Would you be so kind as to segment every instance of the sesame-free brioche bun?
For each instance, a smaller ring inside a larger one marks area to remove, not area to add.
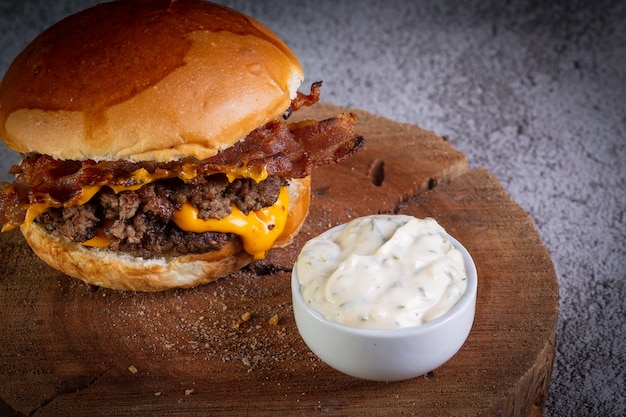
[[[203,161],[232,146],[256,129],[280,118],[289,108],[303,79],[303,72],[297,57],[275,34],[255,20],[232,9],[199,0],[123,0],[100,4],[68,17],[52,26],[32,41],[10,66],[0,85],[0,136],[7,146],[24,155],[42,155],[58,161],[81,161],[84,165],[107,160],[122,167],[129,162],[148,167],[169,162],[184,164]],[[58,228],[37,222],[38,213],[21,224],[21,231],[36,254],[50,265],[68,275],[98,286],[123,290],[157,291],[177,287],[192,287],[210,282],[234,272],[252,261],[255,256],[244,250],[243,240],[233,232],[229,241],[219,249],[201,253],[192,249],[185,255],[155,253],[145,258],[103,247],[85,246],[60,233]],[[271,247],[287,246],[298,232],[308,213],[310,198],[310,179],[286,177],[289,206],[283,231]],[[122,190],[134,191],[134,177],[129,177]],[[77,205],[97,200],[93,194]],[[236,165],[245,170],[245,160]]]
[[[20,153],[35,152],[66,160],[95,160],[168,161],[190,156],[205,159],[232,145],[253,130],[286,112],[303,79],[303,72],[297,57],[275,34],[255,20],[229,8],[197,0],[137,1],[103,3],[64,19],[43,32],[11,64],[0,86],[0,135],[7,146]]]
[[[150,291],[159,291],[175,288],[189,288],[208,283],[235,272],[252,261],[253,257],[243,249],[241,242],[238,238],[234,238],[217,251],[204,253],[146,259],[119,252],[114,252],[104,248],[89,248],[74,242],[55,232],[48,232],[41,224],[34,223],[21,225],[21,231],[29,245],[38,256],[52,267],[68,275],[93,285],[119,290]],[[290,208],[285,227],[282,234],[274,244],[274,247],[283,247],[289,244],[298,232],[308,213],[310,198],[310,176],[302,179],[291,179],[288,188],[290,199]]]

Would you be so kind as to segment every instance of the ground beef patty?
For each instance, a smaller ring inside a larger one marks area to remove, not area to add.
[[[104,233],[110,242],[110,249],[129,253],[147,258],[165,254],[180,255],[190,253],[201,253],[219,249],[223,244],[236,237],[232,235],[213,232],[197,233],[181,231],[171,219],[174,213],[183,203],[189,203],[199,209],[199,217],[203,219],[213,218],[220,219],[230,214],[233,204],[246,214],[270,206],[276,202],[280,189],[286,182],[282,177],[272,176],[258,183],[250,179],[238,179],[230,183],[225,175],[220,174],[207,177],[198,177],[188,184],[178,179],[161,180],[144,186],[136,191],[124,191],[117,194],[107,187],[103,187],[87,204],[66,208],[55,208],[38,216],[36,221],[44,225],[50,231],[55,230],[76,242],[84,242],[96,236],[99,229],[103,228]]]

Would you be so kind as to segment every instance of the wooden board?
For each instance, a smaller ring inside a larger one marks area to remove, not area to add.
[[[552,263],[528,215],[508,196],[495,178],[484,168],[468,171],[466,158],[439,137],[421,129],[357,111],[360,131],[367,139],[366,148],[344,163],[319,170],[314,177],[311,213],[294,246],[274,252],[269,257],[225,279],[196,289],[148,293],[117,292],[85,285],[50,269],[34,256],[17,231],[0,234],[0,415],[66,416],[227,415],[320,415],[541,416],[551,375],[554,350],[558,289]],[[289,283],[291,264],[305,240],[327,228],[355,217],[380,212],[395,212],[434,217],[470,250],[477,265],[479,279],[476,320],[466,344],[451,360],[428,375],[403,382],[379,383],[360,380],[340,374],[319,361],[300,340],[292,314]],[[329,105],[320,105],[299,115],[321,117],[343,110]]]

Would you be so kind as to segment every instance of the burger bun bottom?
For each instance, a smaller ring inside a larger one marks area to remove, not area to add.
[[[119,252],[114,252],[104,248],[88,247],[72,241],[56,232],[50,232],[37,223],[21,226],[21,231],[29,245],[40,258],[54,268],[70,276],[96,286],[120,290],[149,291],[160,291],[172,288],[188,288],[205,284],[226,276],[252,262],[254,256],[244,251],[240,239],[232,239],[219,250],[205,253],[158,257],[146,259]],[[289,244],[300,229],[308,213],[310,198],[310,178],[291,180],[288,188],[290,199],[290,208],[285,229],[273,247],[283,247]]]

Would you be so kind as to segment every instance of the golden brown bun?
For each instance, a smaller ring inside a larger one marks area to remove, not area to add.
[[[21,231],[30,246],[39,257],[54,268],[70,276],[97,286],[121,290],[150,291],[159,291],[174,288],[188,288],[208,283],[238,270],[252,261],[253,256],[244,251],[240,239],[234,239],[223,247],[220,251],[214,251],[203,254],[192,254],[174,257],[145,259],[110,251],[105,248],[92,248],[73,242],[57,233],[51,233],[37,223],[21,226]],[[300,180],[291,180],[289,188],[290,202],[290,209],[285,229],[274,247],[281,247],[289,244],[302,225],[308,213],[310,197],[310,182],[308,177]]]
[[[199,255],[187,255],[168,259],[162,258],[148,260],[97,248],[90,248],[73,242],[57,233],[50,233],[36,222],[29,226],[21,225],[21,231],[34,252],[43,260],[51,266],[67,275],[97,286],[122,290],[155,291],[178,287],[191,287],[207,283],[238,269],[249,263],[253,257],[243,251],[239,240],[235,239],[226,245],[218,252],[211,252]]]
[[[167,161],[192,156],[203,160],[230,146],[253,130],[280,115],[288,108],[303,78],[303,72],[297,57],[275,34],[255,20],[225,7],[192,0],[151,2],[121,2],[103,3],[60,21],[37,37],[13,62],[0,85],[0,136],[10,148],[22,153],[35,152],[50,155],[58,159],[131,160]]]

